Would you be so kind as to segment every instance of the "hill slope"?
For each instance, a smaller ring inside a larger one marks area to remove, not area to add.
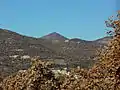
[[[30,62],[31,57],[39,57],[44,60],[51,60],[55,62],[57,67],[62,66],[62,67],[67,65],[67,66],[71,67],[75,66],[88,67],[94,63],[94,58],[96,55],[96,50],[102,46],[100,45],[104,46],[103,42],[102,44],[98,43],[98,41],[102,40],[102,39],[94,41],[88,41],[79,39],[75,40],[77,39],[71,39],[71,40],[57,33],[53,33],[46,36],[49,37],[47,36],[53,37],[49,39],[44,36],[41,38],[35,38],[22,35],[19,34],[15,32],[9,31],[11,30],[0,29],[0,70],[1,74],[6,75],[17,71],[21,69],[25,69],[29,67],[31,60]],[[103,40],[105,39],[104,37]],[[58,40],[57,42],[55,41]],[[78,41],[78,40],[79,40],[79,44]]]

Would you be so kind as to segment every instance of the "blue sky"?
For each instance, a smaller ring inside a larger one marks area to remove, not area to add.
[[[120,10],[120,0],[116,0],[117,11],[118,10]]]
[[[70,38],[74,38],[73,37],[82,39],[87,40],[93,40],[106,36],[106,28],[104,22],[104,21],[108,19],[108,17],[115,14],[116,10],[116,6],[119,7],[118,2],[120,1],[118,0],[117,4],[116,4],[115,0],[0,0],[0,24],[2,24],[0,27],[3,28],[4,28],[17,32],[21,34],[27,35],[29,36],[40,37],[49,33],[54,32],[58,32],[63,35]]]

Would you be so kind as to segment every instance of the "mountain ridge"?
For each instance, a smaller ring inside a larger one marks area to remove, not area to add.
[[[55,40],[65,40],[69,39],[60,34],[56,32],[51,32],[53,33],[50,33],[46,35],[41,37],[42,39]]]
[[[42,38],[40,39],[47,39],[49,38],[45,38],[43,37],[50,36],[51,38],[52,34],[54,36],[58,36],[66,38],[64,39],[72,40],[76,39],[80,40],[89,41],[95,41],[100,40],[104,38],[110,38],[108,37],[112,38],[109,36],[102,37],[94,40],[89,40],[77,38],[76,37],[74,38],[70,38],[66,37],[63,35],[57,32],[55,32],[49,33],[40,37],[37,37],[25,35],[19,33],[11,30],[5,29],[0,28],[0,31],[3,31],[14,34],[19,34],[17,35],[24,36],[38,39]]]
[[[104,38],[97,41],[88,42],[88,41],[80,39],[72,39],[73,40],[66,38],[68,39],[63,39],[65,38],[63,35],[62,39],[63,37],[62,41],[61,39],[57,38],[61,41],[60,42],[54,43],[53,42],[55,39],[54,37],[52,41],[48,39],[38,38],[37,38],[25,36],[18,33],[3,29],[0,29],[0,68],[0,73],[4,72],[8,73],[7,75],[11,73],[11,72],[15,72],[21,69],[25,69],[30,66],[30,62],[28,59],[27,61],[20,58],[21,57],[25,56],[32,57],[40,57],[40,59],[45,60],[51,60],[56,62],[56,66],[59,67],[66,67],[67,64],[70,67],[78,66],[85,67],[89,67],[95,62],[94,58],[96,55],[96,50],[102,46],[100,45],[104,46],[106,44],[98,42],[98,41],[102,40],[100,41],[104,40]],[[54,35],[59,37],[58,33],[54,33],[51,35],[55,36]],[[78,43],[79,40],[82,42]],[[15,58],[12,58],[10,57],[14,57]],[[61,63],[60,65],[58,64]],[[60,37],[61,38],[61,34]]]

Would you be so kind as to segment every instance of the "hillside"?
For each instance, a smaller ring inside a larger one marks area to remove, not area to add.
[[[106,37],[93,41],[88,41],[76,38],[70,39],[65,39],[64,41],[57,38],[55,41],[55,39],[46,39],[42,40],[41,44],[49,48],[50,48],[58,53],[58,54],[63,56],[64,54],[66,58],[65,58],[67,62],[68,65],[76,66],[78,65],[82,67],[87,67],[91,66],[91,63],[92,65],[94,61],[95,63],[95,59],[94,57],[98,54],[96,53],[98,49],[103,48],[104,48],[104,47],[109,40],[112,38]],[[102,43],[102,42],[106,42],[106,43]],[[53,36],[49,37],[51,38]]]
[[[52,59],[50,58],[55,59],[53,58],[57,56],[56,52],[55,52],[48,48],[44,46],[39,42],[42,42],[38,39],[31,37],[24,36],[14,32],[7,30],[0,29],[0,71],[2,75],[3,73],[3,76],[19,70],[21,69],[25,69],[29,67],[30,65],[30,60],[28,60],[32,57],[38,57],[38,56],[42,59]]]
[[[78,66],[85,67],[90,67],[95,61],[94,56],[96,56],[96,50],[105,44],[99,44],[95,42],[97,41],[88,41],[79,39],[79,42],[74,39],[71,40],[57,33],[53,33],[48,35],[51,39],[45,38],[46,36],[41,37],[43,38],[37,38],[25,36],[9,30],[1,29],[0,30],[0,71],[3,76],[5,75],[9,75],[9,74],[17,71],[21,69],[25,69],[29,67],[30,67],[30,58],[37,57],[38,57],[43,60],[46,60],[53,61],[56,63],[56,67],[67,67],[65,66],[72,67]],[[101,41],[103,40],[101,39],[100,39]],[[52,38],[53,37],[55,38]]]

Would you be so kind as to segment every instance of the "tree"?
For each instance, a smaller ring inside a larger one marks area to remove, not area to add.
[[[108,34],[109,34],[113,33],[111,34],[116,36],[119,35],[120,35],[120,9],[117,13],[117,17],[115,18],[113,18],[113,16],[108,19],[108,21],[105,21],[107,27],[114,29],[112,30],[114,31],[109,31]]]

